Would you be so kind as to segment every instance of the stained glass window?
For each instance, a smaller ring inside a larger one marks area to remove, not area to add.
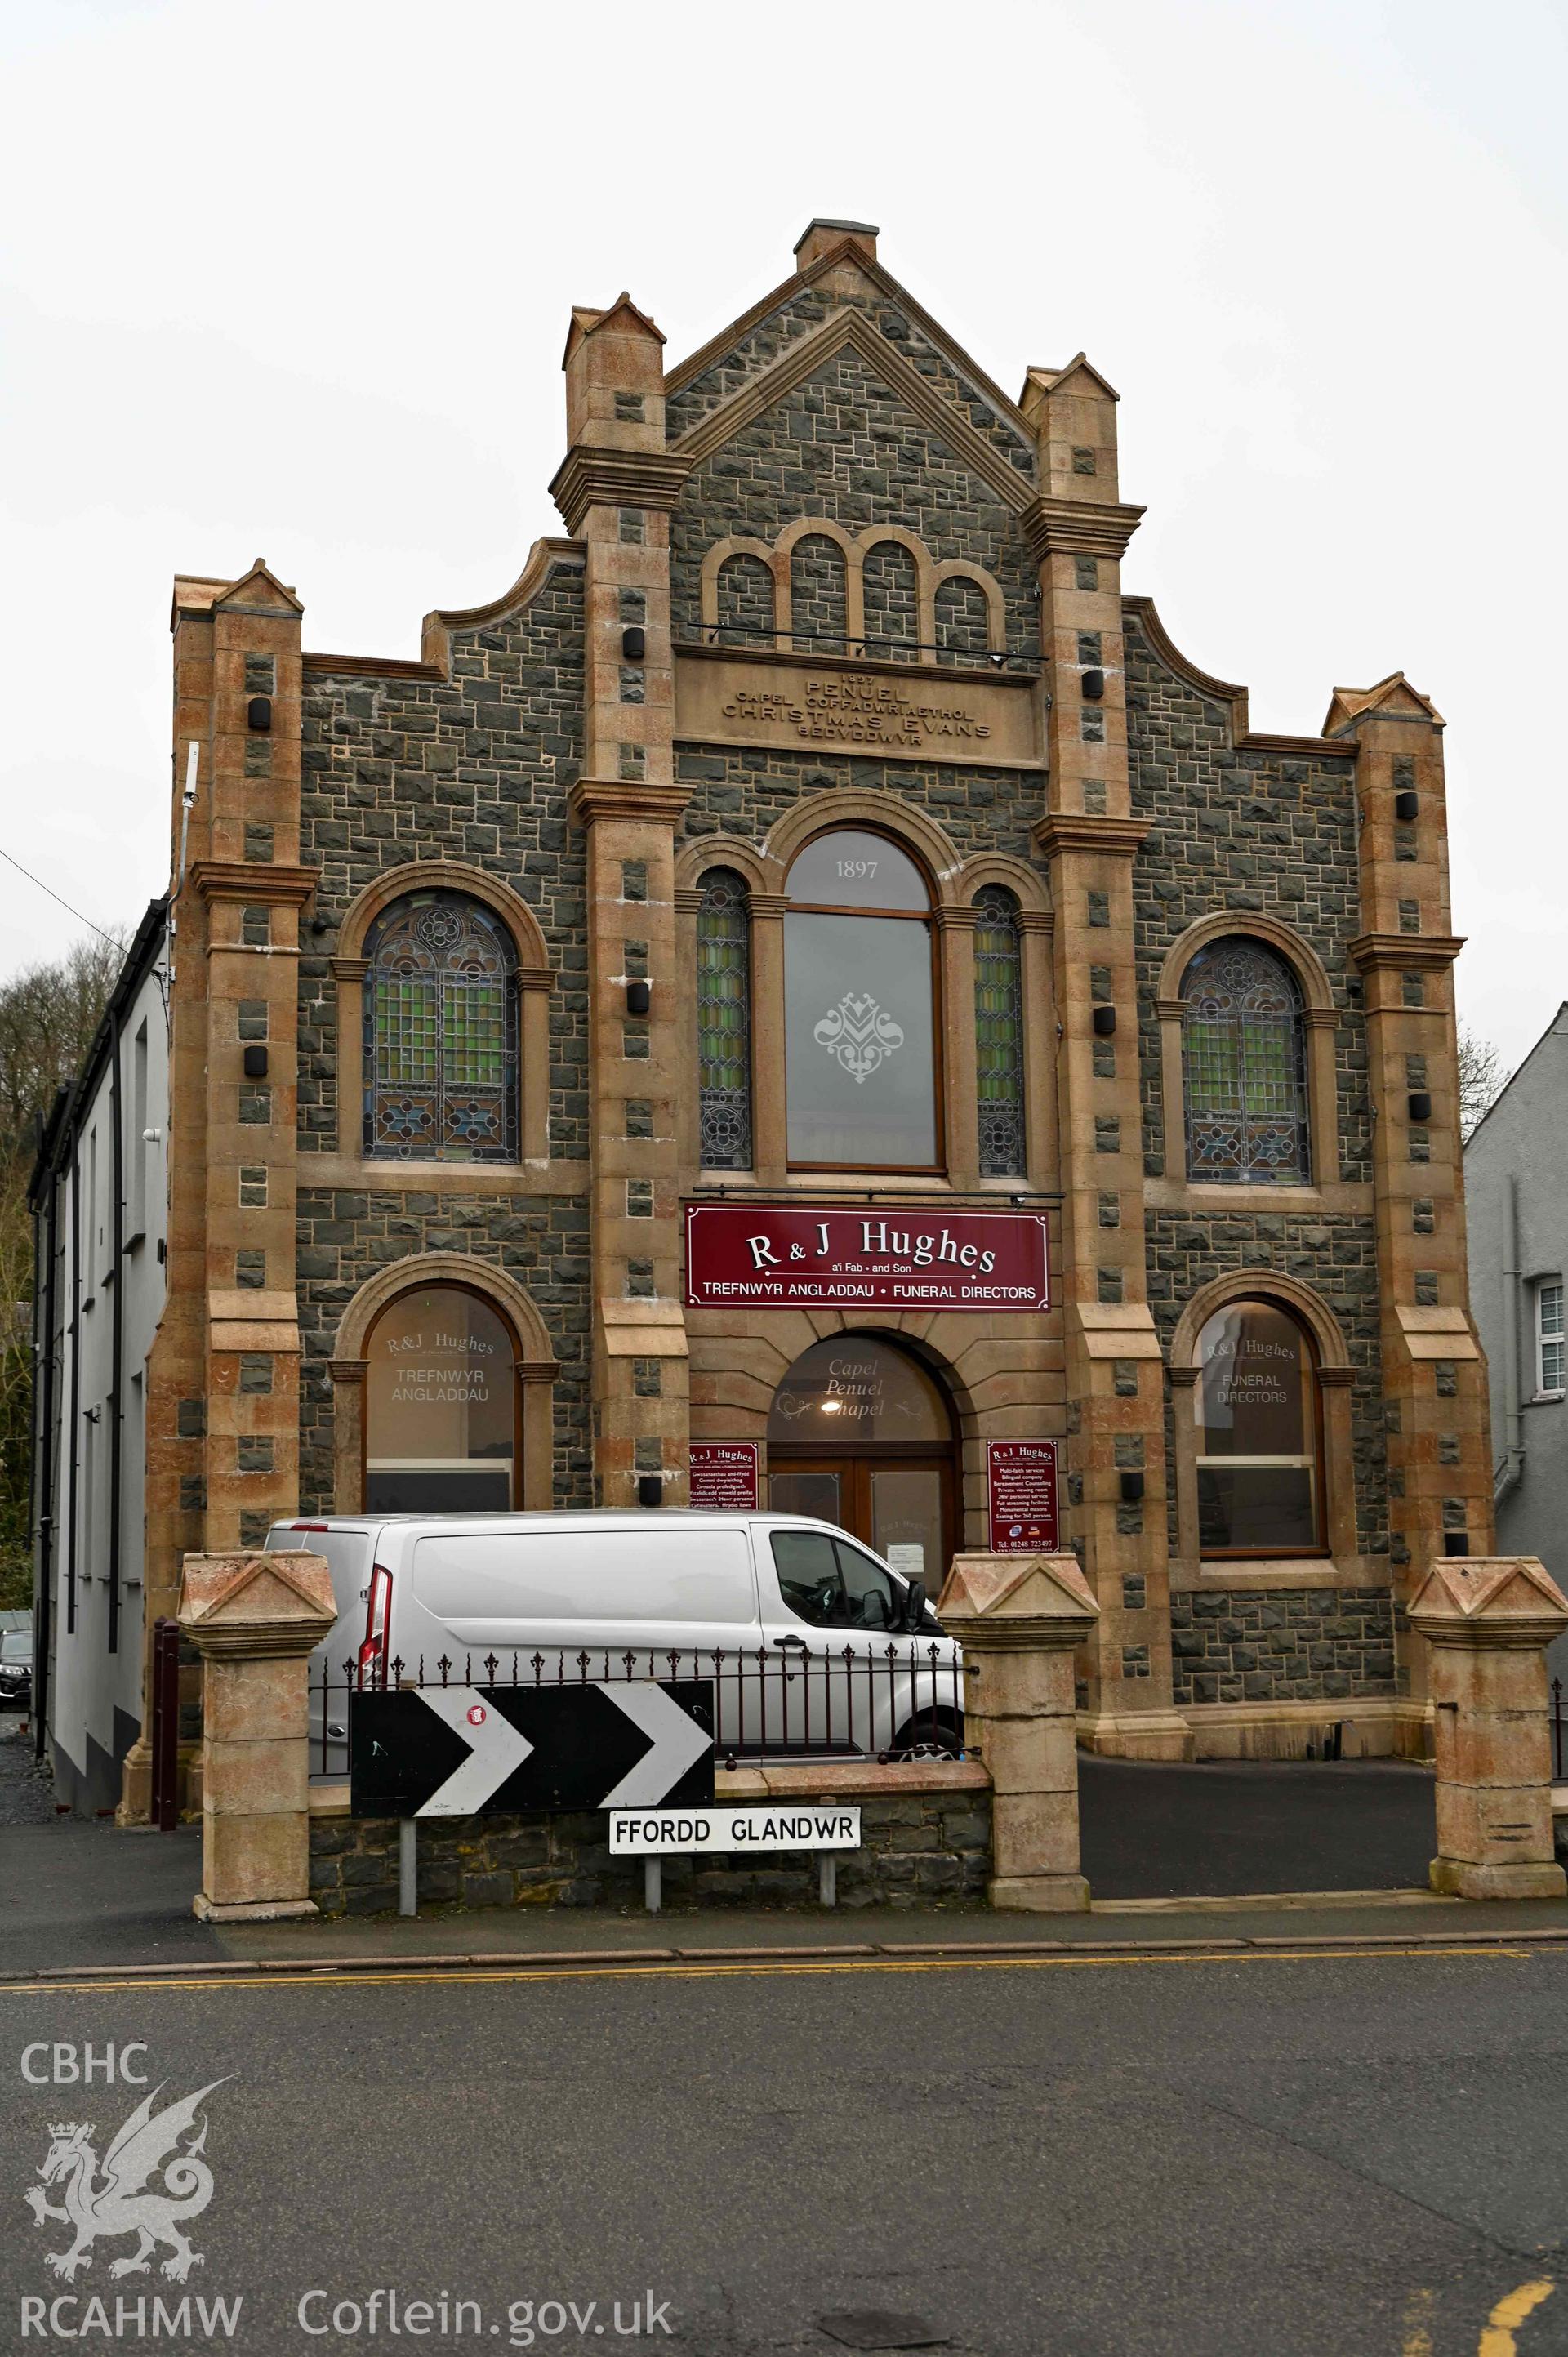
[[[700,1160],[706,1168],[748,1169],[752,1166],[748,914],[743,880],[730,870],[715,869],[706,875],[697,924],[697,986],[700,1082]]]
[[[1207,945],[1193,957],[1184,979],[1186,1127],[1189,1179],[1229,1182],[1305,1182],[1310,1176],[1302,1000],[1296,980],[1282,959],[1254,940],[1230,937]]]
[[[980,1170],[983,1176],[1020,1176],[1025,1170],[1023,1017],[1020,945],[1015,899],[1004,887],[986,887],[976,899],[975,980]]]
[[[375,1157],[453,1160],[516,1158],[517,1146],[518,1049],[513,946],[501,922],[482,906],[456,893],[429,890],[396,902],[377,920],[366,942],[369,965],[365,991],[365,1146]]]

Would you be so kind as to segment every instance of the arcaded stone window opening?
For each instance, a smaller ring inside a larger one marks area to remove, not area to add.
[[[962,657],[973,661],[983,658],[990,649],[991,632],[990,614],[984,590],[978,581],[956,576],[941,583],[936,592],[934,605],[937,662],[950,665]]]
[[[697,920],[697,976],[701,1164],[706,1168],[749,1170],[753,1160],[751,1092],[749,930],[746,888],[738,874],[717,868],[703,877],[702,904]]]
[[[914,558],[899,543],[888,541],[875,544],[865,553],[863,567],[865,656],[876,660],[917,660],[921,653],[918,578]]]
[[[446,1160],[511,1160],[518,1153],[518,1029],[514,947],[503,925],[489,910],[461,894],[438,890],[418,893],[394,903],[372,924],[366,947],[369,968],[364,1001],[365,1151],[370,1157]]]
[[[728,557],[720,570],[717,586],[718,609],[717,643],[770,651],[775,645],[775,585],[771,569],[757,556],[741,554]]]
[[[1309,1183],[1310,1157],[1302,993],[1285,962],[1255,940],[1227,937],[1199,949],[1187,967],[1181,992],[1185,1002],[1184,1079],[1187,1176],[1195,1181]]]
[[[801,538],[791,552],[790,571],[791,630],[794,648],[807,653],[844,653],[847,650],[848,615],[847,567],[844,552],[832,537],[813,533]]]
[[[974,935],[978,1143],[982,1177],[1022,1177],[1026,1169],[1024,1020],[1018,904],[1013,894],[1002,886],[988,886],[976,897],[977,923]]]

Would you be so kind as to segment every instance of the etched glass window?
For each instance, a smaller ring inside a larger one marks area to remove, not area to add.
[[[737,875],[719,868],[706,875],[697,922],[697,1004],[700,1103],[700,1161],[704,1168],[747,1170],[752,1166],[749,963],[749,931],[745,885]]]
[[[1307,1337],[1290,1313],[1268,1301],[1247,1300],[1231,1303],[1207,1321],[1198,1340],[1199,1378],[1194,1391],[1197,1434],[1197,1480],[1200,1546],[1204,1554],[1295,1554],[1317,1550],[1321,1544],[1318,1498],[1316,1370]]]
[[[935,1169],[938,1166],[935,992],[929,889],[915,862],[886,838],[865,831],[843,830],[819,837],[803,849],[790,872],[785,932],[787,1148],[791,1164],[810,1168]]]
[[[985,888],[976,899],[978,920],[974,935],[979,1140],[980,1170],[983,1176],[1017,1177],[1025,1172],[1023,1005],[1017,901],[1000,886]]]
[[[513,1503],[517,1421],[515,1364],[518,1353],[510,1329],[489,1304],[459,1287],[441,1286],[401,1296],[380,1316],[367,1346],[365,1504],[367,1512],[508,1511]]]
[[[429,891],[398,901],[377,920],[366,942],[369,965],[365,987],[365,1149],[370,1156],[449,1160],[515,1158],[517,1151],[517,1025],[513,946],[501,922],[481,905],[454,892]]]
[[[1231,937],[1199,950],[1187,969],[1182,993],[1186,1003],[1184,1059],[1188,1179],[1228,1182],[1305,1182],[1310,1177],[1302,999],[1294,977],[1282,959],[1255,941]]]

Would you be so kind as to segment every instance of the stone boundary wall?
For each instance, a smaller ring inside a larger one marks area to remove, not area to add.
[[[837,1799],[862,1807],[864,1848],[838,1855],[837,1896],[840,1907],[907,1906],[940,1899],[983,1903],[991,1875],[992,1820],[990,1780],[978,1761],[918,1767],[739,1770],[715,1777],[717,1803]],[[420,1906],[642,1907],[642,1860],[611,1857],[604,1813],[534,1813],[422,1821],[417,1835]],[[324,1916],[395,1911],[398,1902],[398,1820],[354,1818],[347,1811],[345,1787],[313,1792],[310,1845],[310,1893]],[[663,1905],[726,1903],[737,1905],[818,1904],[816,1855],[749,1853],[670,1858],[663,1865]]]

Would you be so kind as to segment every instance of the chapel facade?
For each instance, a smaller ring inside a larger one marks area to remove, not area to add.
[[[386,1509],[768,1504],[839,1521],[935,1592],[956,1549],[1072,1547],[1101,1608],[1079,1674],[1080,1739],[1127,1757],[1425,1748],[1425,1673],[1402,1604],[1432,1556],[1491,1547],[1485,1373],[1467,1301],[1440,716],[1401,675],[1334,694],[1320,735],[1252,732],[1245,691],[1200,672],[1122,573],[1140,514],[1118,482],[1115,392],[1086,359],[1030,370],[1011,399],[884,267],[871,227],[814,221],[784,282],[679,365],[631,297],[573,314],[565,348],[566,448],[551,487],[564,523],[492,604],[431,614],[411,661],[306,650],[300,597],[261,562],[238,578],[176,580],[168,1295],[147,1367],[146,1624],[170,1608],[184,1552],[257,1542],[275,1517]]]

